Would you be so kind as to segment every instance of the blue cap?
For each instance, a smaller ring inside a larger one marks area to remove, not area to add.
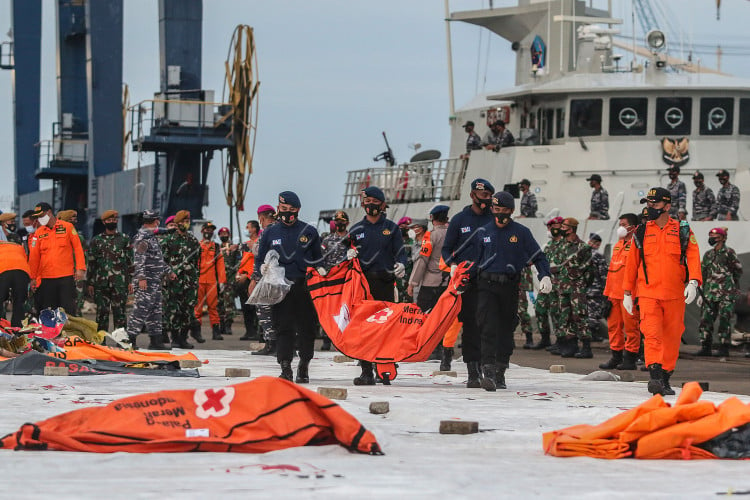
[[[289,191],[285,191],[280,193],[278,197],[279,203],[282,203],[290,205],[295,208],[300,208],[301,204],[300,200],[296,193]]]
[[[486,180],[481,178],[476,178],[478,179],[473,180],[471,184],[471,190],[484,190],[488,191],[492,193],[494,192],[494,188],[490,182]]]
[[[382,202],[385,202],[385,196],[382,190],[375,186],[371,186],[362,190],[363,197],[372,197],[377,199]]]
[[[437,205],[431,209],[429,213],[429,215],[434,215],[445,212],[446,214],[449,210],[449,207],[446,205]]]
[[[515,209],[515,204],[513,196],[509,193],[505,191],[500,191],[492,195],[492,205],[495,206],[508,208]]]

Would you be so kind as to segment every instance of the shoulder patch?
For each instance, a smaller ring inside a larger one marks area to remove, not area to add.
[[[74,235],[78,235],[78,232],[77,231],[73,226],[72,230],[72,234]]]
[[[299,237],[299,241],[302,243],[306,243],[310,240],[309,239],[306,235],[303,235]]]
[[[697,240],[694,234],[691,234],[690,238],[690,242],[693,244],[697,244]]]

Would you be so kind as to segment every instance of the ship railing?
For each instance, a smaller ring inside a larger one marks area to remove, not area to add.
[[[447,158],[449,159],[432,160],[406,163],[393,167],[382,167],[348,171],[344,197],[344,208],[360,207],[362,189],[371,186],[376,186],[383,190],[387,201],[390,205],[423,202],[433,202],[456,200],[460,198],[462,185],[466,171],[467,161],[461,158]]]
[[[39,169],[42,170],[50,167],[53,162],[65,161],[74,162],[88,162],[88,139],[58,138],[52,140],[43,140],[36,144],[39,148]]]
[[[202,100],[180,99],[153,99],[142,101],[127,108],[130,116],[130,137],[131,143],[136,144],[153,133],[165,132],[170,129],[191,128],[197,129],[199,136],[202,130],[213,130],[223,126],[227,127],[231,124],[232,108],[231,104]]]

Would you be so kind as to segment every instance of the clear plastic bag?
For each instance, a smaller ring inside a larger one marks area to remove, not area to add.
[[[272,305],[280,303],[289,291],[293,283],[285,278],[285,269],[278,264],[279,256],[275,250],[271,250],[266,255],[262,270],[263,274],[246,303],[252,305]]]

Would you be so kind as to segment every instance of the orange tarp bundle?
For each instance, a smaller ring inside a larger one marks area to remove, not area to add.
[[[7,435],[0,440],[0,447],[19,450],[52,450],[108,453],[113,452],[182,452],[195,451],[260,453],[299,446],[337,444],[361,453],[382,454],[374,436],[352,416],[327,398],[287,381],[272,377],[262,377],[250,382],[214,389],[160,391],[116,400],[106,406],[86,408],[62,414],[34,424],[25,424],[16,432]]]
[[[93,344],[77,336],[71,336],[67,338],[63,347],[66,351],[51,353],[47,355],[63,359],[73,360],[94,359],[104,361],[133,362],[177,361],[182,360],[195,360],[199,359],[193,353],[189,353],[178,355],[161,352],[150,352],[132,351]]]
[[[414,304],[389,302],[372,300],[368,285],[357,260],[353,259],[333,267],[325,277],[311,269],[307,284],[322,327],[338,350],[350,357],[377,363],[378,372],[392,379],[396,376],[395,362],[418,362],[426,360],[455,323],[461,307],[461,298],[456,289],[466,271],[463,267],[458,270],[429,314],[425,314]]]
[[[556,456],[586,456],[598,458],[659,458],[682,459],[719,458],[711,453],[694,445],[704,443],[728,430],[750,422],[750,407],[733,397],[716,407],[713,403],[699,400],[702,391],[696,381],[685,385],[677,401],[673,407],[666,403],[660,395],[654,396],[639,406],[624,412],[596,426],[579,425],[543,434],[544,453]]]

